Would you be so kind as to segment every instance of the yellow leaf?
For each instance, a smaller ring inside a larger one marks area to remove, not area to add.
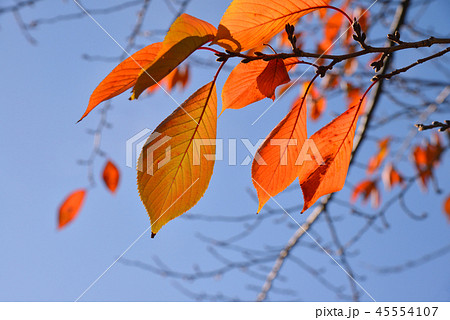
[[[80,121],[90,113],[96,106],[102,102],[110,99],[120,94],[134,86],[138,77],[141,72],[143,67],[147,65],[153,61],[157,55],[163,43],[155,43],[144,48],[135,53],[121,63],[109,73],[105,79],[99,84],[91,95],[87,109],[79,121]]]
[[[217,101],[215,85],[211,82],[197,91],[157,127],[147,141],[139,158],[137,178],[140,196],[151,220],[152,237],[169,221],[186,212],[198,202],[206,190],[213,172],[214,162],[211,158],[215,153],[216,124],[217,120]]]
[[[186,14],[182,14],[172,25],[164,40],[160,51],[154,61],[145,67],[145,71],[142,71],[135,85],[131,99],[137,99],[144,90],[160,81],[172,71],[190,55],[201,46],[213,39],[217,32],[216,28],[207,22]]]
[[[216,37],[212,44],[217,44],[230,51],[239,52],[245,51],[251,49],[269,41],[274,36],[284,29],[287,23],[294,24],[302,16],[313,11],[318,7],[327,5],[326,1],[318,0],[286,0],[282,1],[272,0],[234,0],[228,8],[221,20]]]

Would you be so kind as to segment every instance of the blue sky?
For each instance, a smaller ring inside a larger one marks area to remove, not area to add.
[[[83,112],[93,89],[117,63],[113,62],[92,62],[82,59],[82,55],[119,56],[123,52],[89,17],[40,27],[32,33],[39,45],[32,46],[23,37],[12,15],[2,15],[0,25],[2,94],[0,100],[2,115],[0,119],[0,180],[0,245],[2,256],[0,263],[0,301],[74,301],[150,224],[136,189],[135,169],[125,167],[125,144],[128,139],[145,128],[154,129],[177,105],[160,91],[150,98],[129,102],[127,93],[115,98],[108,116],[112,128],[105,131],[102,140],[102,148],[121,170],[121,183],[116,196],[111,196],[101,183],[100,174],[106,159],[99,158],[94,165],[98,186],[88,194],[84,207],[76,220],[61,232],[56,229],[57,207],[70,191],[88,185],[86,168],[77,164],[77,160],[88,156],[92,148],[92,136],[85,133],[99,122],[99,110],[95,111],[79,124],[75,124]],[[406,199],[415,212],[429,212],[428,218],[420,222],[410,219],[395,205],[388,213],[390,228],[381,233],[372,230],[359,242],[352,260],[355,269],[367,277],[360,280],[365,289],[379,301],[449,300],[450,294],[450,280],[447,269],[450,257],[446,255],[430,263],[399,274],[379,275],[367,270],[367,265],[395,265],[418,257],[450,243],[450,226],[442,212],[442,201],[450,189],[448,177],[450,165],[446,154],[439,169],[441,173],[440,186],[444,191],[442,195],[423,194],[416,185]],[[263,282],[236,271],[214,280],[177,281],[119,263],[114,266],[82,297],[81,301],[182,301],[190,299],[175,288],[178,283],[197,292],[221,293],[246,300],[253,300],[257,294],[248,287],[261,287]],[[179,218],[166,225],[154,240],[147,233],[126,253],[125,258],[150,263],[157,257],[174,270],[191,271],[195,263],[207,270],[221,264],[212,258],[204,244],[195,236],[199,233],[223,240],[243,230],[244,224],[196,221]],[[200,214],[212,216],[244,216],[255,213],[257,205],[246,191],[252,188],[250,166],[229,166],[223,161],[216,163],[213,177],[206,195],[188,214]],[[273,107],[254,127],[250,125],[268,107],[268,100],[237,111],[228,109],[219,119],[218,138],[247,138],[254,143],[267,135],[282,118],[288,109],[292,98],[286,98]],[[310,301],[335,300],[335,296],[293,263],[287,263],[283,270],[290,278],[285,286],[298,290],[298,296],[290,297],[274,294],[273,300],[301,299]],[[266,223],[242,244],[261,249],[266,245],[278,246],[286,243],[295,230],[286,228],[284,219],[280,224]],[[95,16],[99,23],[122,45],[134,24],[137,6],[113,14]],[[293,252],[312,266],[326,266],[326,276],[338,284],[347,285],[345,274],[323,253],[301,246]],[[46,1],[22,12],[26,21],[80,11],[72,1]],[[212,1],[194,0],[186,12],[216,25],[230,1]],[[162,1],[152,1],[144,29],[167,29],[173,17]],[[425,26],[441,26],[442,30],[448,30],[448,1],[440,0],[426,12],[421,22]],[[214,68],[197,67],[192,69],[192,80],[186,91],[173,96],[181,102],[197,89],[213,79]],[[277,200],[285,207],[303,203],[302,196],[297,187],[278,196]],[[411,130],[411,122],[405,120],[385,129],[379,135],[406,135]],[[430,65],[413,71],[410,75],[445,80],[444,76]],[[377,142],[368,142],[361,153],[361,163],[373,154]],[[351,170],[348,180],[354,183],[364,178],[364,170]],[[343,236],[357,225],[349,220],[338,227]],[[319,222],[312,235],[328,234],[325,223]],[[347,216],[349,209],[333,206],[333,216]],[[404,65],[418,57],[408,52],[404,60],[398,59],[396,66]],[[248,155],[243,145],[238,144],[238,162]],[[308,212],[303,215],[293,211],[294,218],[301,223],[307,218]],[[160,40],[155,37],[150,39],[140,38],[139,44],[146,45]],[[391,107],[385,100],[379,113],[387,115]],[[339,196],[347,200],[352,188],[345,187]],[[344,111],[341,100],[341,106],[329,107],[335,113]],[[208,52],[195,53],[196,58],[209,57]],[[91,1],[92,8],[102,6],[102,1]],[[221,86],[226,78],[224,73],[217,83]],[[238,255],[230,252],[230,258],[239,259]],[[369,296],[363,295],[361,300],[370,301]],[[429,132],[420,135],[430,138]]]

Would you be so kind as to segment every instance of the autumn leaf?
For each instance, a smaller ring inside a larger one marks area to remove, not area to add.
[[[138,51],[122,62],[115,68],[111,72],[95,89],[90,98],[88,106],[85,112],[79,121],[80,121],[85,117],[99,104],[116,96],[133,87],[144,66],[146,66],[154,60],[163,44],[161,43],[155,43],[144,48]]]
[[[292,69],[299,60],[295,58],[290,58],[283,61],[278,61],[272,64],[262,60],[256,60],[245,64],[241,63],[236,66],[230,74],[222,89],[222,112],[227,109],[239,109],[268,97],[275,100],[274,91],[277,86],[290,81],[286,70]],[[285,64],[285,68],[282,67],[281,63]]]
[[[353,84],[348,83],[347,86],[347,102],[349,106],[353,106],[358,105],[363,94],[361,91],[361,89],[352,85]],[[364,100],[361,105],[361,109],[363,109],[359,112],[362,113],[364,111],[365,101],[365,100]]]
[[[302,213],[310,207],[322,196],[334,192],[341,190],[344,185],[350,161],[354,135],[359,114],[360,106],[353,106],[317,132],[310,138],[317,147],[324,161],[323,166],[313,161],[306,161],[299,174],[299,180],[304,196],[305,201]]]
[[[371,198],[373,207],[379,207],[381,200],[380,193],[378,189],[376,180],[365,180],[361,182],[354,188],[351,198],[351,202],[356,202],[357,198],[361,195],[362,195],[364,204],[368,202],[369,196]]]
[[[166,91],[170,92],[176,89],[177,87],[181,89],[185,89],[189,81],[190,74],[189,69],[189,64],[185,64],[180,66],[175,69],[168,75],[157,84],[155,84],[146,89],[146,93],[152,94],[158,90],[159,88],[164,87]]]
[[[392,163],[388,163],[385,167],[382,173],[382,179],[385,186],[387,190],[391,190],[395,185],[400,184],[400,185],[404,184],[404,179],[400,174],[395,168]]]
[[[439,164],[442,153],[444,149],[441,144],[440,138],[438,133],[433,134],[433,141],[428,142],[426,148],[426,153],[427,165],[430,167],[435,167]]]
[[[217,120],[217,102],[216,91],[214,83],[209,83],[197,91],[157,127],[147,141],[139,158],[137,178],[139,194],[150,218],[153,236],[169,221],[179,216],[190,209],[200,200],[207,188],[213,171],[214,161],[210,159],[215,153],[216,124]]]
[[[235,52],[242,52],[258,46],[269,41],[273,37],[285,28],[286,23],[295,24],[299,18],[321,6],[327,6],[327,2],[320,0],[306,0],[300,1],[290,0],[286,0],[282,2],[274,0],[234,0],[230,5],[222,18],[215,38],[212,44],[217,44],[228,50]]]
[[[450,195],[449,195],[444,202],[444,208],[443,206],[444,213],[446,213],[450,220]]]
[[[137,99],[145,89],[159,82],[171,72],[189,56],[201,46],[212,40],[217,32],[216,28],[207,22],[186,14],[182,14],[175,21],[170,28],[162,44],[162,46],[156,58],[141,71],[133,90],[133,94],[131,99]]]
[[[257,81],[258,87],[261,92],[265,97],[272,98],[275,94],[275,90],[278,86],[289,82],[290,80],[285,64],[283,59],[276,59],[269,61],[266,67],[261,74],[257,77]]]
[[[328,18],[325,24],[324,29],[324,40],[331,44],[333,43],[333,42],[337,37],[341,28],[344,18],[344,17],[341,12],[334,12],[336,13],[332,14],[330,18]]]
[[[66,198],[62,204],[59,209],[59,219],[58,228],[61,229],[64,227],[76,217],[83,203],[86,194],[86,190],[80,189],[73,192]]]
[[[428,164],[427,154],[425,150],[421,147],[420,146],[416,146],[413,150],[413,156],[415,164],[418,169],[423,166],[427,166]]]
[[[310,89],[310,93],[307,100],[309,105],[310,111],[310,118],[314,121],[318,120],[326,109],[326,100],[325,98],[313,84]]]
[[[252,179],[258,195],[259,205],[257,212],[259,212],[267,201],[272,197],[283,191],[287,187],[297,178],[301,164],[296,163],[307,136],[306,123],[306,108],[300,100],[290,111],[286,116],[267,137],[262,145],[259,149],[252,164]]]
[[[104,168],[102,176],[104,182],[108,189],[113,193],[115,193],[119,182],[120,177],[120,173],[116,166],[109,160],[108,160]]]
[[[389,144],[391,139],[392,138],[388,137],[383,139],[378,142],[378,152],[373,156],[369,159],[369,162],[367,168],[367,173],[369,174],[373,174],[380,166],[388,154],[389,152]]]

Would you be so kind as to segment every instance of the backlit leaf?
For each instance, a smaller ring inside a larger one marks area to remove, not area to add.
[[[238,52],[245,51],[258,46],[269,41],[274,36],[284,29],[287,23],[295,24],[299,18],[308,13],[312,12],[317,7],[327,5],[325,1],[319,0],[285,0],[281,2],[276,0],[234,0],[230,5],[222,18],[219,26],[217,35],[213,42],[231,51]]]
[[[400,174],[395,168],[392,163],[388,163],[385,167],[382,173],[382,179],[385,186],[387,190],[391,190],[396,184],[404,184],[404,180],[402,176]]]
[[[266,83],[265,78],[280,79],[287,80],[285,71],[293,68],[298,60],[295,58],[289,58],[284,61],[285,66],[285,70],[281,68],[282,76],[276,76],[277,68],[274,68],[273,63],[269,68],[269,62],[261,60],[256,60],[245,64],[241,63],[236,66],[230,74],[222,89],[222,112],[226,109],[240,109],[250,104],[261,100],[267,97],[267,94],[273,93],[270,90],[275,87],[275,83],[279,82]],[[265,89],[260,89],[260,85],[266,85]],[[274,93],[268,98],[275,99]],[[260,77],[265,72],[264,78]]]
[[[99,104],[116,96],[133,87],[143,68],[154,60],[158,53],[163,43],[155,43],[144,48],[138,51],[122,62],[99,84],[91,95],[87,109],[79,121],[80,121],[85,117]]]
[[[369,159],[369,161],[367,169],[367,173],[369,174],[373,174],[380,166],[388,154],[389,152],[389,144],[391,139],[392,138],[388,137],[383,139],[378,142],[378,152],[373,156]]]
[[[381,200],[380,193],[377,186],[376,180],[365,180],[361,182],[354,188],[351,198],[351,202],[355,202],[357,198],[361,195],[362,195],[364,204],[368,202],[369,196],[371,198],[373,207],[379,207],[380,201]]]
[[[297,161],[307,136],[306,123],[306,106],[299,101],[290,111],[286,116],[267,137],[262,145],[259,149],[252,165],[252,175],[253,183],[257,191],[259,202],[258,213],[267,201],[272,197],[283,191],[287,187],[297,178],[301,165]]]
[[[307,100],[309,105],[310,111],[310,118],[315,121],[319,119],[325,110],[326,108],[326,100],[325,98],[313,84],[310,89],[310,93],[308,96]]]
[[[86,194],[86,190],[82,189],[73,192],[66,198],[62,204],[59,209],[59,215],[58,228],[61,229],[64,227],[76,217],[83,203]]]
[[[109,190],[113,193],[115,193],[119,182],[120,177],[120,173],[116,166],[109,160],[106,164],[103,171],[102,177],[105,184]]]
[[[447,215],[449,218],[450,220],[450,194],[446,199],[445,201],[444,199],[444,211]]]
[[[182,14],[176,20],[170,28],[163,42],[162,47],[154,61],[146,66],[144,71],[141,72],[134,88],[131,99],[137,99],[144,90],[160,81],[170,73],[190,55],[201,46],[212,40],[217,32],[216,28],[207,22],[186,14]]]
[[[321,165],[316,162],[310,161],[306,162],[300,172],[299,179],[305,200],[302,213],[315,203],[321,196],[341,190],[344,185],[350,161],[354,135],[359,114],[359,106],[353,106],[317,132],[311,137],[318,149],[325,163]]]
[[[159,88],[164,87],[167,92],[170,92],[177,88],[184,90],[188,84],[189,80],[189,67],[188,63],[178,67],[174,70],[157,84],[155,84],[150,87],[146,89],[146,93],[152,94],[158,90]]]
[[[275,96],[275,90],[278,86],[289,82],[290,80],[284,61],[281,59],[275,59],[268,62],[266,67],[263,71],[257,78],[257,84],[259,89],[264,96],[271,98]]]
[[[324,35],[326,40],[331,44],[337,37],[341,28],[344,18],[343,14],[339,12],[334,12],[327,20],[325,24],[324,31]]]
[[[355,88],[352,84],[348,83],[347,86],[347,98],[348,104],[350,107],[353,106],[358,105],[363,94],[360,88],[356,87]],[[363,109],[359,112],[362,113],[364,109],[365,103],[366,100],[364,100],[361,105],[361,109]]]
[[[150,218],[153,236],[169,221],[186,212],[198,202],[206,190],[213,172],[214,162],[211,158],[215,153],[216,124],[217,120],[217,103],[216,90],[213,83],[209,83],[197,91],[157,127],[147,141],[139,158],[137,175],[139,194]]]

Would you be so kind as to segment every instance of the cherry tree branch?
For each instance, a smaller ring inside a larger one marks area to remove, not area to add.
[[[277,277],[286,259],[289,255],[291,251],[299,242],[302,237],[308,230],[318,219],[325,210],[333,198],[334,194],[330,194],[324,197],[323,197],[320,203],[308,217],[306,221],[292,236],[286,245],[280,252],[260,292],[257,297],[256,301],[264,301],[273,284],[273,282]],[[366,112],[362,117],[357,134],[355,138],[354,145],[349,167],[350,168],[353,161],[364,140],[364,138],[369,127],[368,125],[380,98],[383,84],[383,79],[382,79],[376,83],[376,84],[371,98],[366,105]],[[403,0],[400,5],[396,13],[391,29],[393,34],[401,28],[404,23],[408,9],[410,5],[410,0]],[[388,55],[381,70],[381,74],[386,74],[394,55]],[[392,41],[389,45],[393,46]]]

